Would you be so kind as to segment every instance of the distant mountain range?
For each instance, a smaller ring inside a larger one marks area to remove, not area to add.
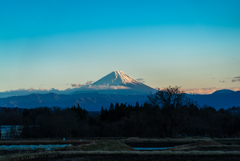
[[[240,106],[240,91],[236,91],[236,92],[231,90],[223,89],[225,90],[220,90],[213,92],[215,93],[204,95],[197,94],[193,95],[187,94],[187,98],[188,97],[192,99],[197,102],[200,106],[208,105],[214,107],[214,108],[219,109],[221,108],[226,109],[230,107],[236,106]]]
[[[50,90],[30,90],[16,91],[0,92],[0,107],[8,107],[31,108],[45,106],[51,107],[55,106],[62,107],[70,107],[79,103],[81,107],[86,109],[90,111],[99,111],[103,105],[104,108],[109,108],[110,103],[125,103],[135,105],[137,101],[142,104],[148,100],[147,96],[151,93],[155,93],[157,90],[138,81],[129,76],[121,71],[114,71],[92,84],[84,85],[78,88],[68,89],[62,91],[54,89]],[[186,94],[187,97],[191,98],[195,101],[201,106],[206,105],[204,104],[217,108],[215,109],[226,108],[224,109],[234,106],[240,106],[240,91],[235,92],[230,90],[220,90],[210,94],[206,95],[194,94],[196,95]]]
[[[23,96],[16,96],[5,98],[0,98],[0,107],[9,107],[30,108],[41,107],[45,106],[50,107],[56,106],[61,107],[70,107],[79,103],[81,107],[87,109],[85,110],[94,111],[100,111],[101,107],[108,108],[109,108],[110,104],[113,103],[125,103],[133,105],[135,105],[138,100],[140,104],[143,104],[147,99],[146,95],[129,95],[109,94],[89,93],[85,93],[70,95],[66,95],[62,94],[58,95],[54,93],[50,93],[48,94],[34,94]]]
[[[121,71],[114,71],[100,79],[91,85],[89,86],[87,86],[87,91],[96,91],[102,94],[114,94],[133,95],[141,95],[146,94],[155,93],[157,90],[138,81],[129,76],[123,72]],[[73,94],[86,92],[86,88],[82,88],[82,89],[72,93]]]
[[[97,92],[101,94],[115,94],[132,95],[147,94],[151,93],[155,93],[157,90],[138,81],[129,76],[123,72],[121,71],[114,71],[100,79],[94,83],[92,84],[79,85],[75,88],[71,88],[64,90],[50,89],[52,90],[40,90],[42,89],[37,90],[33,89],[25,90],[24,89],[16,90],[12,91],[0,92],[0,98],[4,98],[14,96],[18,96],[27,95],[35,93],[40,94],[54,93],[59,94],[71,94],[86,93],[90,93]]]

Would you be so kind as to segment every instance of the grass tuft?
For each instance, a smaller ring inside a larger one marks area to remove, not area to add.
[[[97,141],[91,144],[87,145],[82,145],[81,148],[82,151],[135,151],[134,149],[130,147],[119,141],[113,140],[109,140],[111,141]]]

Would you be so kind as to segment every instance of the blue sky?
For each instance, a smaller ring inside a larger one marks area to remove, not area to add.
[[[14,0],[0,0],[0,91],[35,88],[43,88],[47,89],[54,88],[62,90],[68,88],[74,83],[84,83],[88,81],[95,81],[115,70],[120,70],[135,78],[145,78],[145,83],[153,87],[182,86],[182,88],[227,88],[240,87],[240,82],[238,78],[240,74],[240,1],[236,0],[194,0],[146,1],[133,1],[129,0],[113,1],[103,1],[39,0],[24,0],[20,1]]]

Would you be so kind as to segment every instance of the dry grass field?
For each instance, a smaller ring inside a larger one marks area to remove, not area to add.
[[[44,161],[42,160],[61,161],[79,160],[86,161],[97,160],[101,161],[106,160],[110,161],[113,160],[127,160],[131,161],[140,160],[194,160],[198,161],[207,160],[229,160],[233,161],[236,160],[240,160],[240,150],[239,139],[220,139],[198,138],[191,138],[175,139],[167,138],[163,139],[137,138],[131,138],[123,139],[106,140],[86,140],[82,141],[76,140],[58,140],[60,141],[55,140],[19,141],[15,140],[11,142],[12,141],[1,141],[0,145],[15,145],[13,144],[21,145],[25,144],[29,145],[34,144],[63,144],[65,143],[73,145],[62,148],[53,150],[40,149],[25,151],[21,150],[15,151],[7,150],[9,151],[0,151],[0,160],[35,160]],[[138,151],[130,146],[131,144],[135,145],[144,146],[148,147],[153,145],[161,147],[162,146],[172,146],[172,148],[162,150],[154,151]]]

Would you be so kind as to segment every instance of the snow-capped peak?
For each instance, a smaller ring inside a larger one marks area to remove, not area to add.
[[[157,91],[151,87],[148,86],[134,79],[128,75],[121,71],[114,71],[112,72],[94,83],[93,82],[93,86],[108,86],[115,87],[113,86],[122,87],[126,87],[128,88],[126,92],[125,90],[125,94],[131,94],[129,93],[137,94],[141,94],[145,93],[149,94],[151,92],[153,93]],[[113,90],[116,91],[118,90]]]
[[[116,86],[130,84],[134,84],[141,83],[137,81],[123,72],[121,71],[114,71],[112,72],[99,80],[94,83],[93,85],[103,85]]]

